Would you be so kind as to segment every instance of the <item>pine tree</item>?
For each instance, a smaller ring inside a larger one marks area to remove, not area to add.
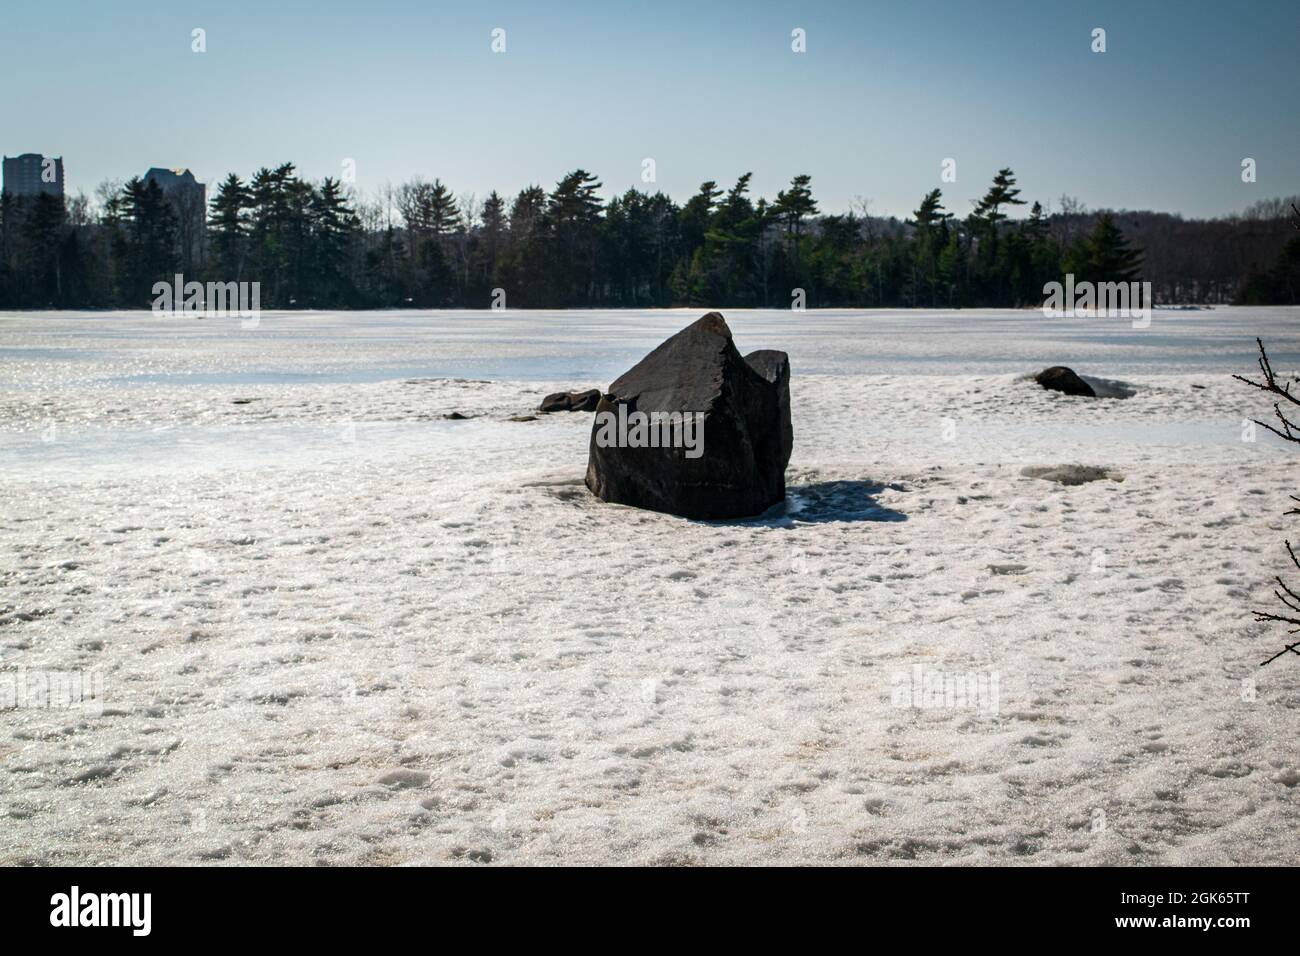
[[[125,184],[122,191],[123,209],[123,230],[119,235],[119,257],[123,263],[120,292],[123,303],[130,307],[140,307],[152,300],[152,289],[155,282],[162,281],[172,282],[179,260],[176,245],[177,224],[175,215],[156,181],[145,182],[136,176]]]
[[[914,306],[931,306],[936,302],[940,252],[948,242],[947,221],[951,216],[942,206],[941,190],[936,188],[926,194],[917,210],[913,211],[913,223],[916,229],[915,246],[909,286],[911,293],[909,297]]]
[[[436,178],[432,184],[417,179],[402,186],[399,191],[399,208],[408,229],[414,236],[443,238],[455,230],[459,215],[457,203],[447,186]]]
[[[581,168],[565,175],[548,197],[545,220],[551,242],[547,274],[551,296],[561,307],[569,307],[591,301],[598,269],[599,238],[597,233],[602,206],[595,193],[603,184],[594,176]]]
[[[709,302],[744,303],[752,296],[753,265],[759,228],[753,205],[747,195],[752,173],[746,172],[715,206],[704,233],[699,265],[696,269],[692,253],[692,266],[697,274],[692,286],[692,295]],[[722,192],[712,190],[712,182],[703,184],[701,191],[692,201],[698,201],[701,210],[707,202],[711,206]]]
[[[608,296],[611,303],[628,307],[660,304],[658,293],[661,277],[659,272],[665,248],[659,219],[664,215],[663,202],[672,203],[660,193],[653,196],[630,188],[621,196],[614,197],[607,206],[601,227],[602,241],[601,259]]]
[[[990,225],[995,225],[1000,221],[1005,220],[1008,216],[1000,210],[1004,205],[1024,205],[1025,201],[1018,198],[1021,191],[1016,185],[1016,180],[1013,171],[1009,168],[1002,168],[995,176],[991,186],[976,206],[974,215],[979,220]]]
[[[248,247],[249,230],[248,209],[252,201],[251,193],[238,176],[232,173],[218,186],[217,193],[211,204],[210,229],[214,274],[220,282],[242,281]]]
[[[698,248],[703,245],[718,199],[722,194],[715,181],[710,180],[701,184],[698,191],[682,208],[678,217],[679,234],[681,239],[683,256],[690,259]]]
[[[1003,210],[1003,206],[1024,205],[1013,171],[1009,168],[1002,168],[995,176],[989,189],[975,206],[967,221],[974,257],[969,285],[971,295],[976,303],[1014,302],[1011,273],[1014,269],[1006,251],[1001,248],[999,224],[1009,218]]]
[[[1031,207],[1030,215],[1024,224],[1023,231],[1031,242],[1041,242],[1048,236],[1048,225],[1041,202],[1035,201]]]
[[[937,224],[950,218],[951,214],[946,212],[943,208],[941,198],[942,194],[940,189],[936,188],[932,190],[924,196],[918,209],[913,212],[914,221],[919,230],[926,233]]]
[[[600,216],[601,204],[595,193],[603,184],[593,175],[581,168],[568,174],[558,183],[548,198],[547,207],[547,217],[552,227],[564,227],[576,224],[591,224]]]
[[[1263,304],[1290,305],[1300,304],[1300,236],[1288,241],[1275,262],[1267,271],[1249,275],[1237,297],[1237,304],[1259,305]]]
[[[788,278],[790,287],[801,287],[804,282],[802,275],[802,229],[804,220],[817,214],[819,210],[810,188],[811,175],[801,173],[793,178],[789,189],[779,192],[772,208],[773,216],[784,224],[788,255],[792,263]]]
[[[800,235],[804,219],[816,215],[819,210],[816,202],[813,198],[810,186],[811,177],[805,173],[793,178],[789,189],[779,192],[773,207],[774,215],[784,223],[787,235],[797,239]]]
[[[249,186],[250,196],[248,272],[251,279],[261,283],[261,302],[264,307],[284,308],[294,305],[304,269],[302,258],[308,249],[308,229],[306,209],[310,196],[304,196],[304,184],[299,181],[293,163],[285,163],[273,169],[261,168],[255,172]]]
[[[539,186],[533,185],[522,189],[513,200],[510,209],[507,248],[498,261],[497,270],[497,282],[507,293],[509,302],[522,307],[542,307],[549,304],[546,288],[547,275],[546,252],[546,224],[545,220],[546,192]]]
[[[364,256],[362,284],[368,303],[384,307],[399,307],[407,304],[406,291],[403,285],[401,264],[407,259],[407,250],[399,230],[390,224],[383,231],[374,247],[367,250]]]
[[[503,251],[508,238],[508,226],[505,203],[502,197],[494,189],[484,202],[482,213],[482,241],[478,258],[479,282],[485,289],[494,281],[498,259]]]
[[[24,253],[21,263],[28,280],[26,295],[28,302],[35,307],[48,307],[62,304],[62,273],[61,253],[66,212],[62,196],[43,192],[22,202],[23,214],[20,230]]]
[[[530,186],[521,190],[512,203],[509,219],[509,226],[511,241],[516,242],[532,238],[541,227],[546,203],[546,194],[540,186]]]
[[[350,304],[355,296],[350,270],[352,251],[360,226],[357,216],[351,207],[339,181],[327,177],[312,197],[311,212],[316,248],[316,274],[312,296],[317,305],[325,307]]]
[[[1084,241],[1081,267],[1077,270],[1080,278],[1095,282],[1126,282],[1135,280],[1139,275],[1143,259],[1141,252],[1131,248],[1111,215],[1107,213],[1102,215],[1093,231]]]

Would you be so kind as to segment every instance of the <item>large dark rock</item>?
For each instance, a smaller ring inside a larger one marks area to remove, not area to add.
[[[1061,366],[1054,366],[1046,369],[1036,375],[1034,380],[1045,389],[1061,392],[1068,395],[1090,397],[1097,397],[1094,389],[1071,369]]]
[[[785,498],[784,472],[794,444],[790,418],[788,357],[783,352],[761,351],[743,359],[721,314],[711,312],[664,342],[611,385],[596,408],[585,485],[602,500],[699,519],[727,519],[758,515]],[[634,447],[638,441],[630,428],[613,444],[608,443],[614,422],[627,421],[635,413],[703,413],[693,434],[683,425],[673,426],[671,447]],[[692,437],[700,441],[694,452],[682,444]]]
[[[582,392],[554,393],[545,397],[539,407],[540,411],[544,413],[571,411],[587,412],[595,410],[601,396],[599,389],[591,389]]]
[[[787,466],[792,453],[793,443],[789,390],[789,377],[790,373],[788,356],[785,352],[774,350],[757,350],[745,356],[744,361],[767,380],[777,386],[778,392],[782,457],[781,461],[783,471]]]

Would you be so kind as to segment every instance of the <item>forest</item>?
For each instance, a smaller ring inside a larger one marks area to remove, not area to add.
[[[582,168],[568,173],[550,190],[531,185],[514,196],[456,194],[442,181],[419,178],[365,196],[336,179],[309,182],[289,163],[257,170],[247,180],[232,174],[210,191],[207,209],[188,209],[142,179],[100,184],[93,197],[0,195],[0,309],[149,308],[154,284],[182,273],[188,281],[259,282],[262,308],[523,308],[707,306],[789,308],[797,298],[805,307],[1027,307],[1042,303],[1044,285],[1072,272],[1078,281],[1150,281],[1157,304],[1294,304],[1300,301],[1300,220],[1289,198],[1256,201],[1237,216],[1189,220],[1168,213],[1091,210],[1065,195],[1052,206],[1023,198],[1012,169],[999,169],[981,199],[964,215],[947,208],[940,188],[926,193],[908,218],[874,216],[866,199],[844,214],[821,211],[809,175],[797,175],[774,198],[752,197],[748,172],[728,187],[707,181],[682,205],[663,193],[633,189],[603,200],[599,178]]]

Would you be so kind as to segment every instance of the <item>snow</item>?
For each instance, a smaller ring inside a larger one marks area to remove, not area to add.
[[[1282,646],[1283,631],[1251,622],[1285,565],[1288,495],[1296,491],[1293,452],[1242,423],[1270,406],[1229,375],[1253,370],[1256,334],[1282,370],[1300,366],[1300,310],[1223,309],[1155,314],[1149,330],[1108,319],[1046,319],[1036,312],[727,312],[741,352],[778,347],[791,353],[795,444],[785,511],[752,522],[701,523],[599,503],[582,486],[591,415],[565,413],[522,422],[547,391],[603,386],[702,310],[550,313],[264,313],[257,328],[129,314],[0,313],[0,675],[71,673],[102,678],[103,698],[78,708],[23,706],[0,712],[0,863],[781,863],[1282,864],[1298,857],[1300,660],[1257,666]],[[1129,398],[1085,400],[1044,392],[1023,376],[1061,363]]]

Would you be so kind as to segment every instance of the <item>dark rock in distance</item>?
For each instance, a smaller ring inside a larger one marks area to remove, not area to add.
[[[1068,367],[1056,366],[1045,369],[1033,378],[1040,386],[1046,389],[1061,392],[1067,395],[1089,397],[1097,397],[1093,388]]]
[[[784,472],[794,444],[790,416],[788,356],[783,352],[763,350],[742,358],[720,313],[708,314],[662,343],[610,386],[599,402],[590,441],[586,486],[603,500],[707,521],[756,516],[785,498]],[[703,413],[698,456],[690,457],[685,447],[631,447],[631,442],[604,446],[598,441],[603,412],[618,417],[636,413]]]
[[[601,392],[597,389],[592,389],[581,392],[554,393],[545,397],[539,407],[539,411],[546,413],[569,411],[586,412],[595,411],[601,397]]]

